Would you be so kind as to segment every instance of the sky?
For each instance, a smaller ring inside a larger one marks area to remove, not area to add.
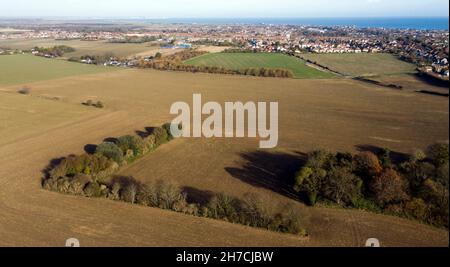
[[[117,17],[166,18],[279,18],[344,17],[449,17],[449,0],[280,0],[276,1],[272,0],[0,0],[0,17],[101,17],[106,18]]]

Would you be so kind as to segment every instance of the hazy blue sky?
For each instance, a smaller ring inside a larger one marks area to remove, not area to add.
[[[154,0],[0,0],[0,17],[9,16],[64,16],[87,17],[136,17],[159,18],[214,18],[277,17],[370,17],[398,16],[405,17],[444,16],[448,18],[449,0],[444,0],[276,0]]]

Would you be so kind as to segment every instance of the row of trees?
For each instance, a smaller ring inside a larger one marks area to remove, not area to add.
[[[253,194],[247,194],[241,199],[223,193],[215,194],[205,203],[197,203],[187,200],[192,198],[177,185],[164,181],[160,181],[144,184],[136,180],[132,177],[114,177],[112,181],[105,190],[105,192],[99,191],[98,196],[105,197],[114,200],[124,201],[132,204],[136,204],[170,210],[194,216],[205,217],[259,228],[263,228],[268,230],[305,236],[307,232],[301,227],[300,214],[292,205],[277,203],[264,199],[261,195]]]
[[[289,70],[285,69],[252,68],[241,69],[235,70],[227,69],[223,67],[211,66],[204,66],[186,65],[182,63],[175,62],[162,60],[162,61],[145,62],[141,63],[141,67],[167,71],[182,71],[196,73],[226,74],[233,75],[243,75],[261,77],[293,78],[294,76],[293,72]]]
[[[149,68],[168,71],[182,71],[196,73],[212,73],[219,74],[242,75],[265,77],[294,78],[294,74],[291,70],[283,69],[255,68],[249,68],[237,70],[228,69],[223,67],[211,66],[203,66],[187,65],[182,62],[185,60],[205,54],[205,52],[194,50],[187,50],[175,54],[151,61],[140,61],[140,68]]]
[[[410,157],[410,159],[399,164],[392,164],[389,150],[384,150],[378,156],[370,152],[365,152],[355,155],[347,153],[331,153],[324,151],[316,151],[309,154],[307,162],[297,173],[294,188],[310,205],[314,205],[318,202],[332,202],[342,206],[351,207],[416,219],[436,226],[448,228],[449,212],[449,148],[448,144],[437,144],[429,147],[426,153],[419,151]]]
[[[154,150],[161,145],[173,139],[170,132],[170,123],[161,127],[155,128],[144,137],[129,135],[106,141],[97,146],[94,153],[68,157],[63,159],[57,164],[48,168],[47,174],[43,181],[43,188],[49,190],[67,194],[89,197],[97,197],[170,210],[196,216],[212,218],[280,232],[296,234],[305,236],[306,232],[301,226],[299,212],[292,206],[267,200],[258,195],[248,194],[242,199],[224,194],[213,195],[206,203],[189,202],[188,199],[196,199],[190,196],[179,187],[166,181],[144,184],[131,177],[113,176],[119,171],[121,167]]]
[[[33,48],[33,51],[35,51],[39,53],[37,55],[43,56],[48,55],[55,57],[62,57],[65,53],[69,53],[77,51],[73,48],[68,46],[63,45],[59,45],[59,46],[50,47],[50,48],[37,47]]]
[[[120,39],[113,39],[108,41],[108,42],[113,43],[129,43],[140,44],[150,42],[154,42],[158,40],[158,37],[154,36],[146,36],[142,37],[127,37]]]
[[[90,184],[99,184],[103,183],[121,167],[152,151],[161,145],[171,140],[171,136],[168,130],[171,127],[159,127],[154,129],[144,137],[127,135],[113,140],[106,141],[96,146],[94,153],[88,154],[70,156],[61,160],[57,165],[49,167],[47,174],[43,181],[44,188],[65,193],[74,193],[71,191],[82,194],[78,190],[81,186],[84,190]]]

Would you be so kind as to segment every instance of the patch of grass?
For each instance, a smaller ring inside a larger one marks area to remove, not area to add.
[[[48,80],[80,75],[93,74],[115,70],[112,68],[100,67],[68,62],[67,61],[52,59],[48,59],[40,57],[28,55],[13,55],[9,56],[2,56],[0,59],[0,85],[4,86],[10,85],[27,83],[45,80]]]
[[[187,60],[184,64],[199,66],[223,67],[227,69],[236,70],[240,70],[250,68],[265,68],[276,69],[278,68],[291,70],[293,73],[295,78],[331,78],[335,76],[329,73],[323,72],[307,66],[305,62],[297,58],[281,54],[269,53],[212,53]]]
[[[374,54],[363,53],[359,54],[304,54],[302,57],[327,67],[342,74],[352,76],[365,76],[388,75],[411,73],[415,73],[416,66],[398,59],[394,55],[379,53],[381,54]]]

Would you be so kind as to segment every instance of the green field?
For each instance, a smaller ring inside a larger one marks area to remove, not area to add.
[[[188,60],[184,63],[191,65],[203,66],[212,66],[223,67],[227,69],[238,70],[249,68],[271,68],[275,69],[277,68],[288,69],[292,71],[295,78],[331,78],[335,76],[330,73],[323,72],[307,66],[305,62],[296,58],[281,54],[265,53],[211,53]]]
[[[303,58],[308,59],[319,64],[327,67],[342,74],[352,76],[364,76],[387,75],[393,75],[409,73],[415,73],[416,66],[398,59],[394,56],[389,54],[372,54],[364,53],[362,54],[306,54],[302,55]]]
[[[29,55],[9,55],[7,56],[0,56],[0,86],[28,83],[38,81],[62,78],[72,76],[100,73],[113,70],[115,68],[94,66],[68,62],[63,60],[50,59]]]
[[[159,50],[159,46],[152,46],[148,43],[137,44],[129,43],[121,44],[123,43],[110,43],[106,41],[92,41],[70,40],[65,41],[61,40],[41,39],[12,39],[10,40],[0,40],[0,47],[24,50],[30,49],[36,47],[50,47],[62,45],[69,46],[75,49],[76,51],[63,55],[67,58],[74,57],[78,57],[86,55],[102,55],[108,53],[112,53],[116,56],[121,57],[127,57],[142,53],[148,53],[148,55],[153,55],[157,52],[153,50]]]

